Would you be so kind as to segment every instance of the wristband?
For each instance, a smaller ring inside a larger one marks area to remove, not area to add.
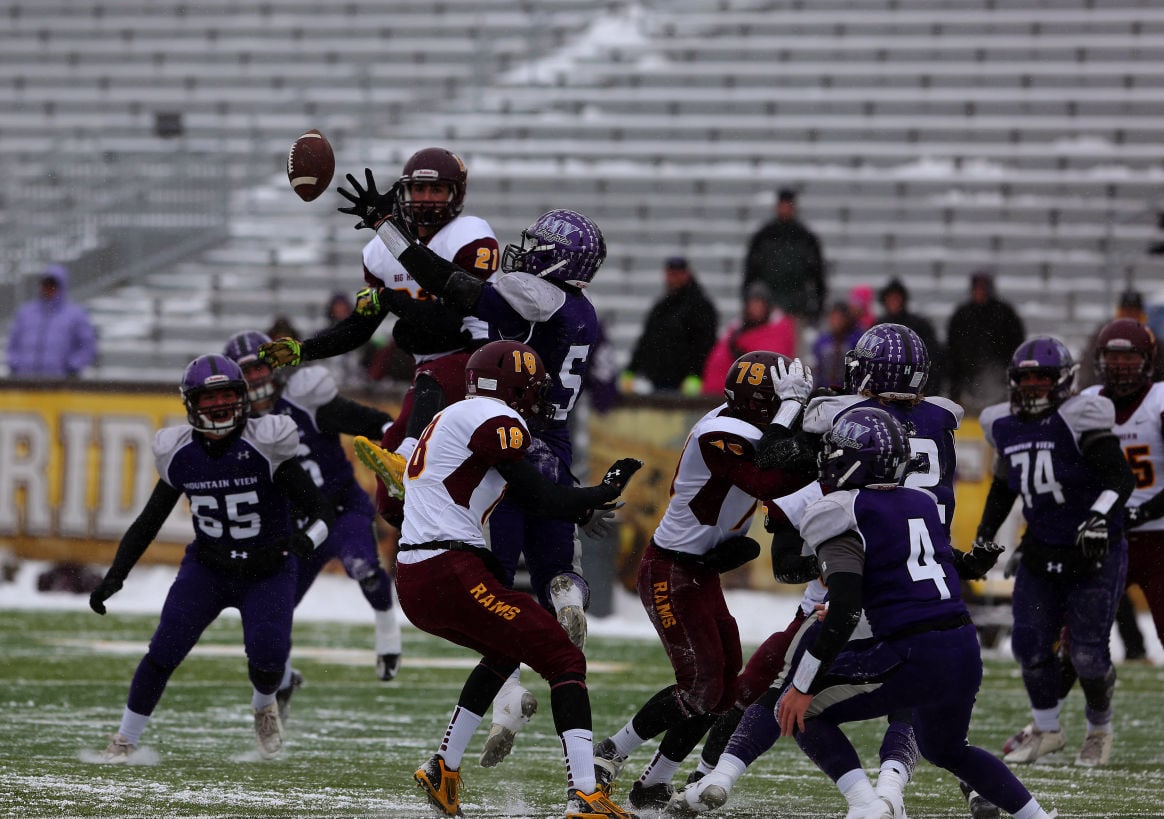
[[[1109,514],[1111,510],[1119,498],[1118,494],[1111,490],[1103,490],[1090,507],[1090,511],[1105,517]]]
[[[792,681],[792,686],[802,693],[808,693],[821,665],[821,661],[806,651],[802,656]]]
[[[398,259],[413,243],[403,235],[390,220],[385,220],[376,230],[377,236],[394,258]]]
[[[790,430],[804,406],[795,400],[782,400],[777,412],[771,423],[785,428]]]
[[[308,527],[303,531],[311,540],[317,549],[328,537],[328,526],[323,520],[316,520]]]

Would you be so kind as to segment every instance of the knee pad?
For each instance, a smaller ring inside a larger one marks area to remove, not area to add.
[[[283,677],[283,668],[276,670],[265,670],[257,668],[253,663],[248,663],[248,675],[251,682],[255,689],[264,694],[268,694],[276,692]]]

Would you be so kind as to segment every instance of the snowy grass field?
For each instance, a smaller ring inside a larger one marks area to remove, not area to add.
[[[240,627],[236,617],[220,617],[174,677],[142,741],[135,766],[100,765],[100,754],[119,720],[132,673],[156,622],[156,615],[137,612],[96,617],[76,597],[63,609],[20,604],[9,609],[0,593],[0,714],[4,739],[0,762],[0,817],[131,816],[432,817],[410,775],[433,752],[474,656],[405,626],[405,664],[395,682],[379,683],[372,670],[370,624],[311,618],[296,623],[294,662],[308,680],[293,701],[285,751],[278,760],[262,761],[255,750]],[[1164,668],[1121,665],[1117,696],[1117,737],[1111,766],[1097,770],[1078,769],[1070,763],[1083,737],[1081,694],[1073,692],[1064,710],[1067,750],[1019,773],[1031,790],[1062,817],[1159,817],[1164,811]],[[525,681],[542,705],[504,764],[489,770],[476,766],[484,725],[463,768],[466,817],[561,817],[565,776],[545,683],[526,670]],[[621,726],[650,695],[671,681],[668,663],[654,638],[597,627],[588,646],[595,732],[599,738]],[[746,775],[719,817],[843,817],[843,799],[792,743],[784,739]],[[990,657],[971,740],[995,752],[1008,735],[1029,720],[1016,664],[1004,657]],[[923,763],[906,797],[910,817],[968,817],[954,778]],[[852,726],[850,732],[871,771],[875,768],[881,723]],[[649,744],[630,760],[615,794],[622,798],[655,749]],[[341,585],[358,600],[354,584]],[[679,782],[695,763],[682,767]]]

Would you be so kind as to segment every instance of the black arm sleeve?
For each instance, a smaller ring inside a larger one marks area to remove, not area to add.
[[[1107,516],[1112,516],[1120,511],[1135,487],[1135,477],[1127,461],[1117,436],[1106,431],[1086,433],[1081,437],[1080,445],[1082,453],[1086,461],[1105,488],[1117,493],[1119,499]]]
[[[1018,495],[1009,488],[1005,479],[996,476],[991,484],[977,531],[977,536],[992,540],[1010,512]]]
[[[393,325],[392,334],[397,347],[410,354],[419,355],[441,353],[470,346],[473,341],[470,334],[462,328],[462,319],[441,306],[441,314],[434,314],[433,321],[419,320],[412,318],[401,318]],[[451,321],[445,319],[451,317]]]
[[[413,391],[413,404],[406,428],[405,437],[419,438],[433,417],[445,406],[446,398],[440,383],[428,375],[419,375],[415,381]]]
[[[803,542],[794,526],[785,520],[773,534],[771,549],[773,575],[777,582],[784,584],[796,584],[809,582],[819,576],[819,566],[815,556],[802,554]]]
[[[620,491],[615,487],[604,484],[586,487],[567,487],[556,484],[545,478],[529,461],[519,460],[497,464],[496,469],[508,482],[507,497],[527,510],[540,516],[558,518],[578,522],[587,516],[591,510],[618,497]]]
[[[312,338],[301,341],[301,356],[304,361],[316,360],[338,356],[356,349],[369,341],[387,313],[374,316],[362,316],[354,312],[346,318]]]
[[[413,243],[398,259],[401,263],[423,288],[442,297],[450,307],[463,315],[470,315],[473,311],[485,283],[466,272],[453,263],[438,256],[426,246]]]
[[[274,474],[274,482],[290,498],[292,505],[311,521],[322,520],[330,530],[334,523],[334,509],[331,503],[323,494],[296,460],[289,460],[280,465]]]
[[[322,406],[316,411],[316,421],[321,431],[355,436],[361,435],[378,442],[383,434],[383,429],[392,419],[389,414],[377,408],[366,405],[338,395],[333,400]]]
[[[828,578],[829,601],[827,613],[821,625],[821,629],[814,644],[810,650],[811,654],[821,662],[815,679],[819,683],[824,674],[848,641],[860,619],[862,607],[862,575],[849,572],[834,572]]]
[[[144,508],[127,530],[120,541],[114,558],[106,576],[123,582],[133,567],[156,536],[181,497],[181,492],[160,479],[156,484]]]

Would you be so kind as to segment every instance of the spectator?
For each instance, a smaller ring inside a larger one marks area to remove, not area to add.
[[[964,406],[968,415],[973,416],[986,406],[1007,400],[1007,373],[1012,353],[1026,337],[1023,322],[1011,306],[995,296],[993,273],[981,269],[970,276],[970,299],[958,307],[949,320],[947,331],[947,372],[949,380],[948,397]]]
[[[876,323],[876,317],[872,308],[874,297],[874,290],[869,285],[858,285],[851,288],[848,295],[849,306],[857,326],[862,333]]]
[[[363,362],[368,344],[354,350],[328,359],[323,359],[322,363],[329,371],[341,387],[353,387],[367,382],[366,372]],[[325,307],[324,316],[326,323],[321,332],[325,332],[339,324],[354,312],[354,302],[345,292],[337,291],[332,294]]]
[[[761,227],[750,239],[745,261],[744,292],[755,280],[765,281],[771,287],[777,302],[783,311],[796,319],[814,325],[820,320],[826,291],[823,255],[818,237],[798,219],[796,191],[783,189],[778,192],[774,218]]]
[[[64,265],[52,264],[47,267],[41,277],[39,296],[23,304],[18,310],[11,326],[7,344],[7,357],[10,374],[15,377],[75,377],[95,362],[97,355],[97,340],[96,331],[86,310],[67,298],[68,270]]]
[[[814,381],[817,385],[839,389],[844,389],[845,358],[848,351],[853,349],[862,332],[858,326],[848,303],[843,301],[836,301],[830,308],[825,318],[825,325],[812,347],[812,362]]]
[[[746,353],[763,350],[794,357],[796,353],[796,323],[777,306],[771,289],[762,281],[752,283],[748,288],[742,317],[730,323],[720,337],[708,356],[703,370],[702,393],[706,395],[716,395],[722,392],[726,376],[733,362]]]
[[[883,313],[876,323],[880,324],[893,323],[902,325],[914,331],[922,341],[930,355],[931,366],[925,389],[927,395],[937,395],[941,393],[942,381],[944,374],[944,355],[931,320],[908,310],[910,292],[900,279],[893,277],[879,292],[878,297]]]
[[[292,322],[290,318],[284,315],[277,315],[270,326],[265,332],[271,339],[292,338],[300,338],[299,332]]]
[[[664,266],[665,293],[652,307],[620,383],[623,392],[646,391],[647,384],[655,391],[680,391],[686,394],[698,394],[701,386],[700,378],[708,355],[715,343],[718,326],[717,311],[698,282],[685,257],[677,256],[666,259]]]

